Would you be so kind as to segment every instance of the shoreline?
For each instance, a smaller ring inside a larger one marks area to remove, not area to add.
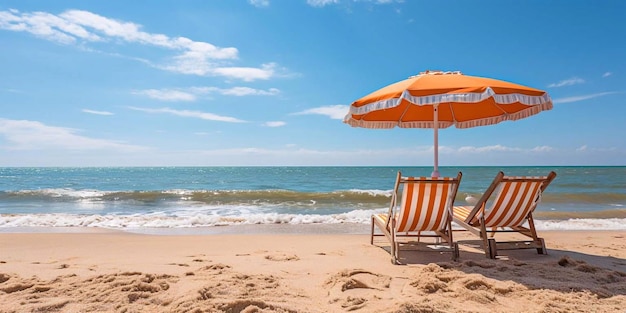
[[[127,233],[153,235],[200,235],[271,234],[338,234],[345,234],[364,235],[370,233],[371,223],[360,223],[346,222],[344,223],[305,223],[301,224],[281,223],[253,224],[233,224],[213,226],[181,227],[126,227],[122,228],[91,226],[34,226],[0,227],[0,234],[23,233]],[[556,220],[536,219],[538,232],[552,232],[556,231],[571,232],[588,232],[603,231],[626,232],[626,224],[622,223],[626,218],[604,218],[597,221],[586,219],[575,219],[565,220],[571,225],[579,225],[569,228],[561,226],[548,229],[542,227],[542,223],[563,223],[563,220]],[[592,221],[591,225],[596,227],[582,227],[580,222]],[[464,230],[453,222],[453,230],[458,231]],[[613,221],[609,226],[605,223],[609,221]],[[605,221],[602,225],[597,223]]]
[[[179,235],[183,236],[188,235],[223,235],[250,234],[352,234],[369,234],[370,228],[370,224],[353,223],[329,224],[320,223],[308,224],[288,224],[254,224],[211,226],[204,227],[154,228],[143,227],[141,228],[114,228],[92,227],[12,227],[0,228],[0,235],[4,234],[19,233],[123,233],[153,235]]]

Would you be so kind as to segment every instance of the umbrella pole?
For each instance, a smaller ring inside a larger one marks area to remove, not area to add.
[[[433,126],[434,132],[434,169],[431,175],[433,177],[439,177],[438,164],[438,106],[436,103],[434,106],[434,128]]]

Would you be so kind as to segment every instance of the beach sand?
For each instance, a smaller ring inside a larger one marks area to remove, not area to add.
[[[388,244],[382,236],[371,246],[367,234],[271,233],[171,235],[140,234],[99,230],[101,231],[4,233],[0,234],[0,312],[368,312],[626,312],[626,231],[544,231],[539,234],[546,240],[549,255],[538,255],[535,250],[501,251],[498,260],[490,260],[470,244],[461,246],[460,261],[452,262],[449,255],[436,252],[402,251],[404,265],[391,265]],[[456,240],[470,239],[468,232],[456,234]]]

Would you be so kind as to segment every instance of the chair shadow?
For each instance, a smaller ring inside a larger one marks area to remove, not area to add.
[[[548,255],[539,255],[535,249],[513,250],[499,250],[497,259],[488,259],[483,250],[479,249],[480,241],[465,240],[459,241],[460,257],[457,261],[452,261],[452,252],[444,252],[433,249],[422,243],[400,251],[399,261],[401,265],[410,266],[435,264],[445,271],[459,271],[465,274],[475,274],[501,282],[511,281],[522,285],[530,289],[549,289],[564,293],[586,291],[591,292],[599,298],[606,298],[619,295],[626,295],[626,259],[603,255],[595,255],[566,250],[552,249],[548,248]],[[390,249],[388,242],[381,241],[373,243],[389,253]],[[477,284],[490,284],[485,278]]]

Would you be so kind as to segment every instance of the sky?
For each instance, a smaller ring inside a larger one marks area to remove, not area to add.
[[[626,1],[539,1],[329,0],[93,1],[63,0],[52,1],[0,0],[0,167],[31,166],[429,166],[433,164],[433,131],[429,129],[367,129],[350,127],[342,121],[353,101],[385,86],[427,70],[460,71],[464,74],[500,79],[544,90],[552,97],[554,108],[529,118],[469,129],[446,128],[439,131],[439,166],[507,166],[626,165],[626,104]]]

